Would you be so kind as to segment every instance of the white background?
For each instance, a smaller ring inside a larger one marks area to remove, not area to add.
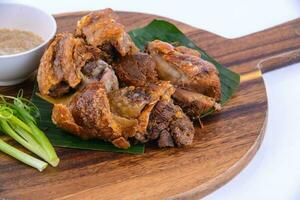
[[[269,101],[269,116],[265,139],[260,149],[255,157],[247,167],[237,176],[231,181],[223,187],[205,198],[208,200],[254,200],[265,200],[269,199],[278,200],[300,200],[300,88],[300,64],[296,64],[291,66],[265,74],[264,75]],[[46,0],[42,1],[34,0],[13,1],[34,5],[53,14],[63,12],[85,10],[100,9],[108,7],[118,10],[143,12],[155,14],[175,19],[229,38],[233,38],[238,37],[268,28],[295,18],[300,17],[300,0],[250,0],[246,1],[236,0],[228,0],[224,1],[210,0],[203,1],[191,0],[153,0],[149,1],[137,0],[108,0],[110,1],[82,0],[75,1],[67,0]]]

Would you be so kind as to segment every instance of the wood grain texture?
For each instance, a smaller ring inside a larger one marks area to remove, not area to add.
[[[57,148],[58,155],[61,159],[60,165],[56,168],[48,167],[42,174],[1,153],[0,155],[0,198],[11,199],[129,199],[195,199],[202,197],[215,190],[231,179],[244,168],[255,154],[262,141],[267,119],[267,98],[264,84],[258,64],[263,69],[269,70],[283,66],[289,63],[299,61],[299,55],[296,53],[300,47],[300,39],[295,27],[299,27],[300,19],[261,32],[235,39],[227,39],[173,20],[169,20],[177,26],[210,55],[226,66],[242,75],[242,81],[238,91],[221,112],[206,118],[204,122],[205,126],[203,129],[197,128],[197,133],[192,147],[188,148],[159,149],[151,144],[147,146],[145,155],[133,155],[93,151]],[[119,12],[121,20],[128,30],[143,26],[155,18],[162,18],[156,16],[138,13]],[[58,27],[58,32],[74,30],[76,22],[86,12],[64,14],[56,16]],[[19,88],[24,88],[26,96],[31,96],[34,75],[31,79],[17,86],[0,88],[1,94],[16,94]],[[275,57],[286,53],[290,56],[281,59]],[[293,52],[291,57],[287,52]]]

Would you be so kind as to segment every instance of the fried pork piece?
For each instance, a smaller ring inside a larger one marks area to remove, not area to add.
[[[110,92],[119,88],[119,84],[117,76],[116,76],[114,71],[111,66],[102,60],[98,60],[91,62],[89,62],[81,69],[83,81],[82,86],[84,86],[90,83],[100,81],[104,85],[107,92]]]
[[[42,57],[38,71],[37,79],[40,91],[42,95],[48,95],[54,97],[59,97],[69,92],[71,88],[76,88],[80,84],[81,80],[81,70],[84,65],[89,61],[94,60],[98,58],[100,52],[98,49],[91,46],[87,46],[83,40],[78,38],[73,37],[73,35],[69,33],[62,33],[56,35],[54,39]]]
[[[152,56],[142,53],[140,53],[123,57],[114,63],[113,66],[120,81],[128,85],[141,86],[151,83],[155,83],[158,79],[169,80],[175,85],[177,89],[173,97],[176,100],[175,103],[181,106],[186,113],[193,119],[197,119],[201,114],[206,112],[213,108],[219,110],[220,106],[217,102],[219,99],[220,88],[218,88],[218,94],[211,94],[211,91],[215,91],[214,87],[216,86],[220,87],[218,73],[213,65],[200,59],[200,53],[197,51],[183,46],[175,47],[167,43],[159,41],[153,41],[148,46],[148,50]],[[170,57],[175,57],[170,60],[170,63],[163,59],[167,59]],[[212,74],[206,73],[206,71],[214,72],[217,74]],[[211,76],[212,81],[208,80]],[[203,84],[206,89],[202,88]],[[217,84],[213,85],[215,81]],[[157,75],[158,71],[159,78]],[[171,61],[176,63],[171,63]],[[197,69],[199,73],[197,74]],[[209,97],[210,95],[214,97]]]
[[[169,99],[174,92],[175,91],[172,85],[164,81],[162,81],[155,84],[150,84],[144,87],[134,87],[132,86],[123,88],[119,90],[113,92],[109,94],[110,105],[112,113],[116,115],[124,117],[128,119],[137,119],[138,124],[130,130],[134,132],[135,138],[137,138],[143,135],[147,135],[147,128],[149,120],[149,117],[155,104],[161,99]]]
[[[183,46],[174,48],[171,44],[157,40],[148,43],[147,50],[155,61],[157,65],[157,69],[158,73],[160,79],[164,80],[168,80],[179,87],[183,88],[200,93],[213,98],[217,101],[219,101],[221,96],[221,86],[218,72],[213,64],[204,60],[199,57],[200,54],[194,50],[188,48]]]
[[[138,87],[127,87],[107,93],[103,82],[94,82],[87,84],[84,88],[77,92],[71,101],[67,105],[59,104],[55,104],[52,113],[52,119],[55,124],[69,132],[79,136],[84,139],[97,138],[106,140],[111,142],[117,147],[126,149],[130,147],[129,138],[138,134],[146,134],[150,113],[157,102],[162,98],[169,98],[174,91],[174,88],[167,82],[162,81],[156,85],[150,85],[144,88]]]
[[[183,109],[192,119],[197,118],[202,114],[213,108],[219,110],[221,106],[217,103],[220,99],[221,95],[221,86],[218,72],[214,65],[200,58],[200,54],[197,51],[183,46],[175,47],[168,43],[157,40],[148,43],[147,50],[156,63],[159,78],[163,80],[168,80],[175,85],[177,89],[173,97],[175,100],[176,104],[180,105]]]
[[[55,104],[53,108],[52,115],[52,120],[57,126],[62,128],[69,132],[78,136],[84,139],[97,138],[106,140],[110,141],[115,145],[120,148],[128,148],[130,145],[126,138],[123,137],[122,133],[118,124],[113,118],[110,109],[109,101],[106,94],[106,90],[103,84],[95,82],[89,84],[82,90],[77,92],[75,96],[68,105],[59,104]]]
[[[125,30],[124,26],[117,21],[118,17],[116,13],[114,13],[112,9],[103,9],[105,10],[91,12],[91,13],[83,17],[78,21],[76,31],[76,36],[84,38],[87,42],[87,43],[99,48],[108,53],[107,54],[108,58],[112,52],[112,48],[113,46],[122,57],[128,54],[135,54],[139,50],[132,41],[128,34]]]
[[[130,55],[120,58],[115,64],[114,62],[113,67],[120,81],[126,84],[127,85],[140,86],[144,86],[149,83],[154,83],[158,81],[158,76],[156,70],[156,64],[149,54],[142,53],[138,53],[134,55]]]
[[[165,99],[158,102],[151,113],[148,128],[148,140],[153,140],[157,139],[159,147],[174,147],[175,145],[180,147],[185,146],[192,144],[193,139],[195,130],[194,129],[193,124],[187,116],[183,113],[182,109],[178,106],[173,104],[172,100],[167,100]]]
[[[221,108],[220,104],[216,103],[216,101],[212,98],[204,95],[200,93],[190,91],[178,88],[177,88],[174,94],[173,95],[174,100],[175,98],[175,103],[180,106],[189,117],[193,119],[198,119],[199,115],[208,112],[209,110],[213,108],[218,112]]]

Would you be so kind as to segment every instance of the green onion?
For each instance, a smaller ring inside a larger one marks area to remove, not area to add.
[[[38,128],[37,123],[37,118],[40,116],[39,111],[33,103],[26,99],[22,97],[23,95],[22,90],[17,97],[8,96],[0,95],[0,127],[1,131],[10,136],[20,144],[53,166],[57,166],[59,162],[59,159],[53,147],[48,139],[42,131]],[[2,140],[0,149],[6,153],[13,153],[8,155],[10,155],[14,157],[27,164],[31,163],[30,166],[34,166],[31,162],[38,160],[28,155],[23,160],[18,158],[22,157],[18,154],[20,151],[16,149],[12,149],[13,147],[5,145]],[[26,153],[22,152],[22,156]],[[41,167],[36,169],[43,169]],[[10,151],[6,150],[9,149]]]
[[[0,150],[4,152],[22,162],[37,169],[37,170],[42,171],[46,168],[48,164],[45,162],[35,158],[17,149],[0,139]]]

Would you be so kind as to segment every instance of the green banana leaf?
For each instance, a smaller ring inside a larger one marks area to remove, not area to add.
[[[202,58],[211,62],[216,66],[219,71],[221,80],[222,92],[221,105],[228,101],[238,87],[240,78],[239,75],[227,69],[217,62],[198,47],[190,40],[175,26],[167,21],[159,20],[153,20],[150,24],[143,28],[136,29],[130,32],[129,33],[136,45],[142,50],[147,43],[148,42],[157,39],[168,42],[183,45],[198,50],[201,54]],[[114,147],[111,143],[100,140],[83,140],[73,135],[68,133],[57,127],[52,123],[51,118],[52,105],[36,95],[37,87],[34,88],[32,100],[33,102],[40,110],[41,114],[41,119],[39,123],[40,128],[45,132],[54,146],[72,148],[97,150],[115,152],[119,152],[136,154],[140,154],[144,153],[144,144],[137,144],[126,150]],[[212,109],[209,113],[205,113],[205,115],[211,114],[213,111]]]

